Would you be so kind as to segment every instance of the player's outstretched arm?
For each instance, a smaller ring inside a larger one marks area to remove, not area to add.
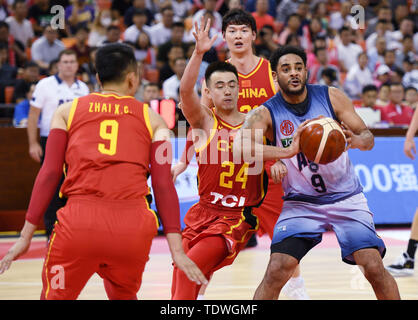
[[[71,104],[65,104],[59,107],[52,118],[51,129],[47,142],[45,160],[36,178],[26,216],[25,222],[20,234],[20,236],[16,243],[12,246],[0,262],[0,275],[10,268],[11,263],[22,255],[28,250],[34,233],[55,192],[61,178],[64,161],[67,142],[67,133],[66,122]]]
[[[301,128],[297,130],[291,145],[287,148],[265,145],[263,144],[264,136],[272,142],[274,134],[272,127],[272,121],[270,113],[267,108],[261,105],[247,114],[244,124],[235,137],[233,146],[234,150],[234,158],[240,155],[244,157],[244,161],[250,162],[255,161],[261,161],[274,160],[286,158],[290,158],[299,152],[299,140]]]
[[[418,107],[415,111],[412,119],[406,134],[406,139],[404,143],[404,151],[405,155],[411,159],[415,159],[416,152],[416,148],[414,140],[414,137],[418,129]]]
[[[181,108],[183,113],[187,120],[193,128],[203,128],[205,123],[210,115],[210,110],[206,107],[201,106],[200,99],[194,89],[195,84],[197,80],[199,71],[203,58],[204,53],[210,49],[216,39],[216,36],[210,39],[209,35],[210,25],[210,18],[205,26],[203,16],[199,27],[195,22],[195,30],[193,34],[196,40],[196,45],[191,58],[190,58],[180,82],[180,91]]]
[[[150,120],[153,133],[151,149],[151,177],[157,209],[160,216],[173,260],[177,267],[184,272],[189,279],[200,284],[207,283],[207,280],[201,271],[197,266],[185,253],[182,246],[182,241],[180,225],[180,213],[178,196],[174,186],[170,171],[172,158],[172,151],[170,139],[170,132],[161,116],[156,113],[151,109],[149,109]]]
[[[346,136],[347,142],[347,148],[357,148],[363,151],[372,149],[374,145],[374,136],[357,113],[355,111],[351,100],[346,96],[344,92],[339,89],[330,86],[329,91],[329,95],[332,106],[337,117],[342,123],[343,127],[343,131]]]

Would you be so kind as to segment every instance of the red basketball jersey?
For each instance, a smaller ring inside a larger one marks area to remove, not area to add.
[[[124,97],[108,94],[94,93],[74,100],[68,120],[68,142],[65,159],[67,174],[60,191],[67,197],[75,195],[88,195],[116,200],[129,199],[138,199],[148,194],[149,190],[147,183],[150,161],[150,150],[152,139],[152,132],[148,112],[148,105],[142,103],[131,97]]]
[[[260,58],[259,62],[255,68],[251,72],[246,75],[238,72],[239,80],[239,96],[237,106],[238,104],[238,111],[246,113],[257,107],[275,95],[276,91],[274,84],[270,62],[264,58]]]
[[[232,126],[221,119],[212,111],[214,119],[214,124],[210,136],[205,145],[196,150],[196,157],[198,164],[198,182],[200,202],[211,207],[223,210],[242,210],[244,207],[257,206],[263,198],[267,187],[267,177],[264,173],[264,168],[261,169],[259,174],[247,174],[251,172],[252,166],[245,162],[234,163],[233,154],[233,140],[235,135],[242,125]]]

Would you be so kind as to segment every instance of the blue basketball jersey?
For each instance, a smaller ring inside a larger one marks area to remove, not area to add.
[[[318,204],[328,204],[343,200],[358,193],[362,192],[362,187],[346,151],[337,160],[325,165],[319,164],[309,161],[301,152],[289,159],[282,159],[287,168],[288,173],[282,182],[284,193],[284,200],[294,200],[308,202]],[[332,107],[330,100],[327,86],[319,85],[311,85],[307,84],[307,90],[308,104],[305,114],[299,115],[291,109],[285,101],[280,92],[263,104],[270,111],[275,135],[273,143],[277,146],[282,147],[287,147],[291,144],[293,136],[301,123],[308,119],[312,119],[321,115],[332,118],[336,120],[336,116]]]

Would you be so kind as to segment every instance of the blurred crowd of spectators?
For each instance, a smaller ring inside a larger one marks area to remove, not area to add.
[[[205,55],[196,89],[199,92],[205,69],[210,62],[228,58],[228,50],[222,39],[222,16],[230,9],[239,7],[253,13],[257,26],[257,38],[254,48],[256,54],[266,58],[281,45],[292,44],[304,47],[308,57],[309,83],[330,85],[341,88],[352,99],[357,111],[369,126],[408,125],[418,101],[418,19],[416,1],[408,0],[309,0],[96,0],[72,0],[68,1],[42,0],[0,0],[0,103],[18,103],[29,100],[34,85],[40,78],[56,73],[56,60],[60,51],[68,47],[77,52],[79,67],[78,77],[94,91],[99,89],[95,78],[94,54],[98,47],[114,42],[125,42],[133,47],[141,76],[141,84],[136,97],[143,101],[164,98],[178,100],[178,90],[181,77],[194,47],[192,27],[203,16],[212,20],[211,35],[219,34],[213,48]],[[54,5],[61,5],[65,10],[64,28],[54,29],[50,21],[56,22],[58,11],[50,11]],[[359,13],[355,9],[357,4],[365,10]],[[361,22],[362,12],[365,19]]]

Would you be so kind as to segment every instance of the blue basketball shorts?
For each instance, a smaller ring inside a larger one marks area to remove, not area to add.
[[[367,200],[362,192],[351,197],[341,201],[330,204],[323,204],[321,205],[298,201],[285,201],[283,207],[282,212],[275,226],[271,247],[271,253],[278,252],[290,254],[299,260],[312,248],[321,242],[323,233],[330,230],[334,231],[341,249],[342,260],[349,264],[356,264],[352,255],[355,251],[366,248],[376,248],[379,252],[383,259],[386,249],[383,240],[377,235],[373,220],[373,216],[368,207]],[[303,248],[290,249],[296,241],[287,241],[293,238],[304,240],[299,242]],[[290,245],[283,245],[284,240]]]

